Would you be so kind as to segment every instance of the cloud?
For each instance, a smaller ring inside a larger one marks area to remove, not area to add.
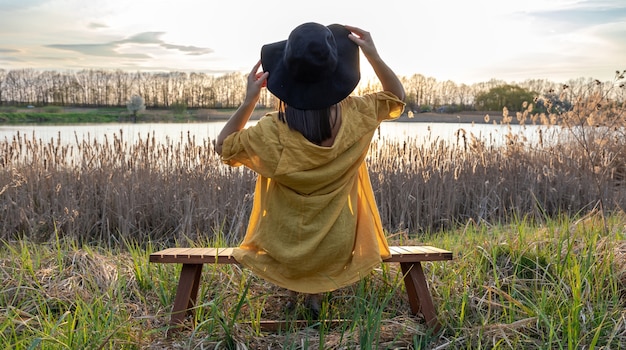
[[[120,53],[116,50],[126,44],[147,45],[155,45],[167,50],[175,50],[194,56],[213,53],[213,49],[193,46],[186,46],[167,43],[160,39],[164,32],[143,32],[122,40],[99,44],[55,44],[45,45],[46,47],[58,49],[78,52],[86,55],[108,57],[122,57],[143,59],[152,57],[146,54],[128,54]]]
[[[626,6],[622,3],[618,3],[611,1],[597,2],[583,1],[570,8],[564,8],[552,11],[545,11],[531,12],[530,15],[541,19],[548,20],[556,24],[562,25],[565,30],[576,30],[583,29],[590,26],[601,25],[618,22],[624,23],[624,18],[626,18]]]
[[[88,24],[88,28],[92,29],[96,29],[107,28],[110,26],[101,23],[97,23],[93,22]]]
[[[20,0],[18,1],[4,0],[0,2],[0,11],[4,12],[7,11],[18,11],[27,9],[41,5],[47,2],[49,0]]]
[[[116,51],[119,45],[115,43],[107,43],[103,44],[56,44],[46,45],[46,47],[58,49],[78,52],[83,54],[92,56],[113,57],[118,57],[139,58],[141,59],[146,58],[150,58],[150,56],[145,54],[123,54]]]
[[[159,44],[163,42],[160,38],[165,32],[145,32],[143,33],[137,34],[119,42],[122,43],[128,43],[149,44]]]
[[[535,66],[526,75],[536,74],[543,69],[544,74],[574,77],[582,75],[602,78],[611,75],[613,71],[623,65],[623,59],[626,54],[626,3],[622,0],[586,0],[573,2],[557,9],[534,11],[522,13],[535,24],[534,28],[539,34],[533,40],[527,51],[521,54],[519,64],[526,62],[534,62]],[[534,57],[523,54],[534,54]],[[512,58],[509,62],[514,62]]]
[[[0,48],[0,53],[17,53],[21,51],[13,49]]]
[[[160,46],[166,49],[176,50],[180,51],[185,52],[190,55],[198,55],[209,54],[213,52],[213,50],[209,48],[204,48],[192,46],[186,46],[170,44],[166,43],[159,38],[166,33],[162,32],[145,32],[133,36],[127,39],[117,42],[120,43],[149,44],[155,44]]]
[[[174,45],[164,43],[160,45],[167,49],[171,49],[178,50],[184,52],[185,52],[189,55],[203,55],[208,54],[213,52],[213,50],[208,48],[203,48],[192,46],[188,46]]]
[[[0,56],[0,61],[7,62],[23,62],[23,60],[19,58],[15,57],[5,56]],[[2,69],[1,67],[0,69]]]

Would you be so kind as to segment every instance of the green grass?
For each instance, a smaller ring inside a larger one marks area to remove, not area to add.
[[[86,123],[99,123],[120,122],[120,117],[116,115],[80,113],[71,113],[57,114],[40,112],[42,113],[13,113],[9,114],[5,113],[0,113],[0,121],[11,124],[29,124],[33,123],[42,124],[63,124]]]
[[[69,124],[94,123],[132,122],[132,117],[126,108],[116,107],[81,108],[67,108],[56,106],[37,107],[39,108],[0,107],[0,123],[13,124]],[[211,120],[227,120],[235,109],[198,109],[181,111],[174,108],[169,109],[149,109],[138,114],[136,122],[205,122]],[[257,118],[267,113],[269,109],[260,109],[254,113],[253,118]]]
[[[43,124],[62,124],[85,123],[100,123],[117,122],[128,119],[128,113],[125,109],[117,108],[70,109],[54,106],[47,106],[47,107],[31,109],[4,108],[0,109],[0,122],[11,124],[28,124],[32,123]]]
[[[284,320],[281,309],[287,293],[233,265],[204,267],[196,321],[186,330],[170,339],[165,338],[180,266],[165,264],[149,264],[148,256],[160,244],[127,242],[118,247],[80,246],[75,242],[60,239],[48,244],[36,244],[23,241],[3,242],[0,248],[0,347],[18,349],[93,349],[236,348],[242,344],[250,348],[317,349],[392,349],[483,349],[614,349],[626,344],[626,327],[624,313],[626,290],[626,220],[621,214],[609,217],[607,232],[598,216],[591,215],[577,220],[564,218],[538,226],[523,221],[507,226],[469,224],[462,229],[420,237],[420,241],[454,251],[454,261],[428,263],[425,268],[443,330],[437,334],[430,334],[421,319],[410,315],[399,267],[386,263],[356,285],[327,294],[322,306],[327,317],[348,319],[345,323],[332,327],[320,323],[315,327],[271,333],[261,332],[256,326],[260,319]],[[415,239],[407,241],[405,236],[403,244],[417,243]]]

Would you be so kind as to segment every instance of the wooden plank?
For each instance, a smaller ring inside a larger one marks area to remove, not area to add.
[[[444,250],[432,250],[430,246],[394,246],[389,248],[392,253],[391,257],[382,261],[385,262],[408,262],[452,260],[452,252]]]
[[[431,254],[439,254],[439,255],[448,253],[450,252],[439,248],[438,248],[431,246],[427,246],[424,248],[428,249],[430,255]]]
[[[439,252],[431,248],[434,248],[430,246],[404,246],[403,248],[412,254],[438,254]]]
[[[431,250],[438,253],[448,253],[451,252],[437,247],[432,246],[428,246],[429,250]]]
[[[230,247],[226,248],[169,248],[151,254],[148,261],[155,263],[171,263],[194,264],[216,263],[221,264],[237,264],[237,262],[232,255],[234,248]]]
[[[394,255],[399,254],[402,252],[401,248],[398,246],[390,246],[389,248],[391,253]]]
[[[452,252],[438,248],[430,246],[391,246],[390,249],[392,255],[397,255],[401,256],[408,255],[422,255],[426,256],[433,255],[450,255]]]
[[[408,246],[405,248],[413,253],[420,254],[436,254],[437,252],[431,249],[430,250],[430,246]]]
[[[162,252],[160,255],[164,256],[165,255],[174,256],[181,255],[179,254],[187,250],[189,248],[183,248],[177,247],[175,248],[171,248],[166,251]]]

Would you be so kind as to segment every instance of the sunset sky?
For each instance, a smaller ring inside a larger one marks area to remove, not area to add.
[[[219,74],[236,71],[248,71],[259,58],[260,47],[264,44],[285,39],[295,26],[308,21],[350,24],[370,31],[381,55],[398,75],[420,74],[442,80],[471,84],[494,78],[512,82],[535,78],[563,82],[580,77],[612,80],[616,70],[626,69],[626,0],[569,1],[551,0],[504,1],[500,0],[455,0],[355,1],[325,0],[310,1],[176,0],[0,0],[0,69],[32,68],[44,70],[118,69],[133,71],[191,71]],[[364,61],[362,67],[364,77],[372,74]]]

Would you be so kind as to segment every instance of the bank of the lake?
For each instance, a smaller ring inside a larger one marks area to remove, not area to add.
[[[33,124],[71,124],[96,123],[134,122],[133,116],[124,108],[90,108],[72,107],[66,108],[53,106],[28,108],[22,107],[6,107],[0,107],[0,125]],[[181,111],[176,111],[164,109],[149,109],[137,115],[136,122],[140,123],[173,122],[202,122],[226,120],[234,113],[235,109],[192,109]],[[502,111],[463,111],[456,113],[436,113],[432,112],[418,113],[410,113],[406,112],[397,120],[405,122],[448,123],[488,123],[499,122],[502,118]],[[257,108],[250,119],[255,120],[273,110],[267,108]]]

